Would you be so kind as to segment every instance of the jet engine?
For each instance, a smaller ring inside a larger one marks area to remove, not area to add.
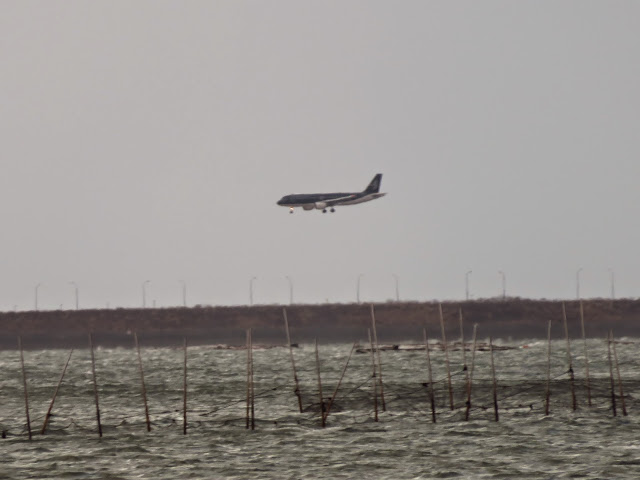
[[[311,210],[316,206],[313,204],[304,204],[303,207],[303,209],[309,211],[307,210]]]
[[[321,210],[326,208],[327,207],[327,203],[325,202],[316,202],[315,204],[315,208]]]

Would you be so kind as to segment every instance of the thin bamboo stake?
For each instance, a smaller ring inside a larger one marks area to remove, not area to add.
[[[450,408],[453,412],[454,408],[453,391],[449,359],[447,342],[445,333],[443,313],[441,304],[439,304],[439,311],[441,330],[442,339],[445,357],[445,361],[447,374],[449,395],[450,403]]]
[[[317,337],[315,340],[315,347],[316,369],[317,373],[318,387],[320,407],[320,412],[321,422],[322,428],[325,428],[326,424],[323,393],[320,370],[320,364]]]
[[[611,353],[611,343],[612,333],[610,330],[607,337],[608,351],[608,359],[610,372],[611,394],[611,399],[613,415],[615,417],[617,416],[615,394],[615,388],[613,370],[612,360]]]
[[[549,416],[550,410],[550,392],[551,370],[551,320],[548,320],[548,337],[547,360],[547,377],[545,397],[545,415]]]
[[[55,390],[50,404],[47,412],[45,418],[40,434],[43,435],[45,434],[54,404],[55,400],[56,400],[59,388],[62,382],[72,355],[74,349],[71,349],[61,375],[58,383]]]
[[[465,420],[468,421],[470,412],[471,404],[472,381],[474,368],[476,347],[477,331],[477,324],[474,324],[473,335],[473,342],[471,363],[467,381],[467,400],[466,405]]]
[[[496,379],[494,359],[492,337],[490,337],[490,341],[491,363],[491,367],[493,383],[493,398],[495,417],[495,421],[498,422],[499,420],[498,408],[497,395],[497,383]]]
[[[432,418],[432,422],[436,424],[436,412],[435,397],[433,385],[433,380],[432,367],[430,357],[430,352],[428,343],[428,339],[426,331],[426,328],[423,328],[423,333],[425,348],[428,370],[428,379],[429,397],[431,406]]]
[[[96,408],[96,416],[98,429],[98,433],[100,438],[102,437],[102,429],[100,415],[99,401],[96,375],[95,364],[94,350],[93,343],[93,337],[91,333],[89,335],[90,350],[91,354],[92,372],[93,379],[94,393]]]
[[[183,435],[187,435],[187,373],[187,340],[184,336],[183,343],[184,356],[183,369]]]
[[[23,352],[22,341],[21,336],[18,336],[18,342],[20,353],[21,367],[23,379],[24,393],[25,406],[27,426],[28,433],[28,437],[31,442],[32,439],[32,435],[30,419],[29,408],[28,393],[26,373],[24,363],[24,357]]]
[[[251,328],[249,332],[250,352],[250,388],[251,410],[251,430],[255,430],[255,401],[254,378],[254,372],[253,349],[252,332]]]
[[[463,369],[466,373],[466,379],[468,383],[468,370],[466,360],[466,351],[464,338],[463,317],[461,308],[459,308],[459,312],[460,334],[460,340],[462,352],[463,364]]]
[[[142,362],[140,348],[138,339],[137,332],[134,332],[134,336],[135,344],[137,352],[139,371],[141,379],[141,387],[144,405],[145,415],[147,430],[149,433],[151,430],[151,426],[148,407],[147,398],[147,394],[144,376],[144,372]]]
[[[588,400],[588,406],[592,406],[591,394],[590,387],[589,364],[588,352],[587,345],[584,322],[584,313],[583,304],[580,300],[580,310],[581,326],[583,342],[584,346],[585,366],[585,373],[586,375],[585,380],[585,384],[587,392]]]
[[[572,366],[572,361],[570,345],[570,341],[568,332],[566,312],[565,305],[563,301],[562,306],[563,319],[567,349],[568,370],[570,377],[571,392],[572,398],[572,407],[574,411],[577,410],[577,404],[575,390],[575,383],[574,372]]]
[[[283,314],[285,325],[286,334],[290,357],[293,373],[295,388],[294,392],[298,400],[300,414],[303,410],[302,401],[298,378],[297,376],[295,363],[291,341],[289,328],[286,308],[283,308]]]
[[[378,399],[377,386],[378,384],[376,374],[376,363],[374,351],[374,347],[371,335],[371,331],[372,330],[368,329],[368,334],[370,347],[373,372],[372,376],[373,384],[373,390],[374,410],[375,414],[374,421],[378,423]]]
[[[338,392],[345,374],[351,358],[357,344],[355,341],[354,343],[348,357],[343,369],[341,375],[334,392],[332,396],[329,400],[329,402],[324,415],[325,419],[325,424],[330,412],[330,411]]]
[[[381,356],[378,342],[376,325],[376,321],[374,311],[374,307],[371,303],[371,314],[373,331],[375,346],[377,357],[379,377],[380,394],[382,409],[384,413],[386,410],[386,405],[384,395],[383,377],[382,372]]]
[[[246,332],[246,339],[247,361],[247,367],[246,390],[246,429],[250,429],[250,410],[251,398],[250,400],[251,392],[251,356],[250,333],[250,328]]]
[[[615,338],[613,337],[613,333],[611,333],[611,336],[613,347],[614,358],[617,375],[619,390],[620,397],[623,416],[627,416],[626,406],[623,389],[619,366]]]

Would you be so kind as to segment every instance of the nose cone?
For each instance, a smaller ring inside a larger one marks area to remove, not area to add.
[[[284,202],[285,198],[286,197],[281,198],[277,203],[277,205],[282,206]]]

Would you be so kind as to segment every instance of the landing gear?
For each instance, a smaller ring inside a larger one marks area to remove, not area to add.
[[[333,212],[331,213],[335,212],[335,208],[332,207],[330,210],[330,212]]]
[[[294,211],[293,207],[290,207],[289,213],[292,214],[294,213]]]
[[[323,208],[322,213],[327,213],[327,211],[328,210],[324,209]]]

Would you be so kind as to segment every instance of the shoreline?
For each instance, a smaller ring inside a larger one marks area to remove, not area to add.
[[[164,346],[179,345],[186,336],[190,345],[244,345],[246,329],[252,328],[254,342],[269,345],[286,344],[282,310],[286,308],[293,343],[323,342],[330,343],[365,341],[371,324],[371,304],[374,308],[380,343],[422,342],[422,329],[426,326],[430,339],[437,340],[440,336],[439,302],[388,302],[368,304],[314,304],[160,308],[36,311],[0,313],[0,349],[17,349],[17,336],[22,336],[24,348],[66,348],[87,346],[87,335],[92,332],[97,345],[113,347],[132,347],[133,333],[137,332],[144,346]],[[568,329],[572,339],[581,337],[579,301],[539,300],[508,298],[455,302],[441,302],[447,338],[451,341],[460,339],[460,310],[464,321],[465,338],[470,339],[474,324],[478,324],[478,338],[527,339],[546,339],[548,320],[552,322],[552,338],[563,338],[562,303],[566,308]],[[610,329],[616,337],[640,337],[640,299],[590,299],[583,301],[585,331],[588,338],[604,338]]]

